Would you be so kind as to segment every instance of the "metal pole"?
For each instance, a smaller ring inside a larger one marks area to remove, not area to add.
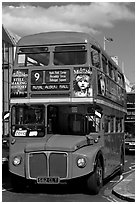
[[[4,102],[5,104],[4,96],[5,98],[4,89],[4,79],[5,81],[4,76],[4,62],[5,48],[5,43],[3,40],[2,45],[3,49],[2,50],[2,90],[3,94],[2,95],[3,98],[2,103],[2,138],[4,135],[5,126],[4,128],[5,125],[4,124],[4,112],[5,106]]]

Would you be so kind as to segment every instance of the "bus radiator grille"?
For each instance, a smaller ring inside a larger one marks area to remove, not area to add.
[[[51,152],[49,153],[44,152],[40,153],[31,153],[29,157],[29,170],[30,178],[44,177],[53,177],[66,178],[67,176],[67,154],[65,153],[57,153]]]
[[[67,174],[67,155],[64,153],[51,153],[49,159],[49,176],[56,176],[62,178],[66,178]]]
[[[29,157],[29,167],[30,177],[33,178],[37,178],[39,176],[47,176],[47,158],[45,154],[43,153],[31,153]]]

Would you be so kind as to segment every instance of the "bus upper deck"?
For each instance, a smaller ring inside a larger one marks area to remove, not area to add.
[[[107,101],[111,101],[122,106],[126,106],[125,97],[125,90],[124,77],[119,67],[115,63],[104,51],[96,41],[90,36],[88,34],[75,32],[53,32],[49,33],[44,33],[27,36],[22,38],[18,43],[15,64],[12,76],[11,89],[11,98],[18,98],[23,97],[28,98],[52,96],[59,97],[68,97],[67,102],[72,102],[80,100],[87,102],[103,98]]]

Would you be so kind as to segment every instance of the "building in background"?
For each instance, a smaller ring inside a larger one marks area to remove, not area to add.
[[[134,92],[135,94],[135,84],[131,84],[131,83],[125,75],[125,80],[126,92],[128,93],[132,92],[133,93]]]
[[[16,44],[18,42],[19,38],[16,34],[14,34],[10,31],[7,29],[2,25],[2,135],[8,135],[8,126],[9,108],[9,102],[10,92],[9,94],[10,80],[11,68],[13,65],[14,60],[14,56]]]
[[[125,148],[126,152],[133,151],[135,151],[135,92],[133,91],[128,93],[127,94],[127,114],[125,118],[125,134],[126,132],[125,137]]]

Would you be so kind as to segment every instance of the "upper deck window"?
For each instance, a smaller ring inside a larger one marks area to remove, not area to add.
[[[26,66],[24,67],[33,66],[47,66],[49,63],[49,56],[50,54],[48,50],[48,47],[23,47],[25,48],[20,48],[18,54],[18,66],[22,67]]]
[[[114,81],[117,82],[117,71],[115,67],[114,68],[113,72],[114,74]]]
[[[120,73],[118,71],[118,84],[122,86],[123,88],[124,86],[124,76]]]
[[[109,75],[113,80],[114,78],[114,73],[112,64],[109,62],[108,63],[108,69]]]
[[[81,65],[86,63],[87,59],[87,51],[85,45],[77,45],[75,46],[57,46],[55,47],[53,63],[55,64],[53,65]]]
[[[100,68],[100,59],[99,50],[98,50],[94,47],[92,45],[91,50],[91,57],[92,65],[98,68]]]
[[[107,73],[107,59],[103,54],[102,56],[102,64],[104,73]]]

